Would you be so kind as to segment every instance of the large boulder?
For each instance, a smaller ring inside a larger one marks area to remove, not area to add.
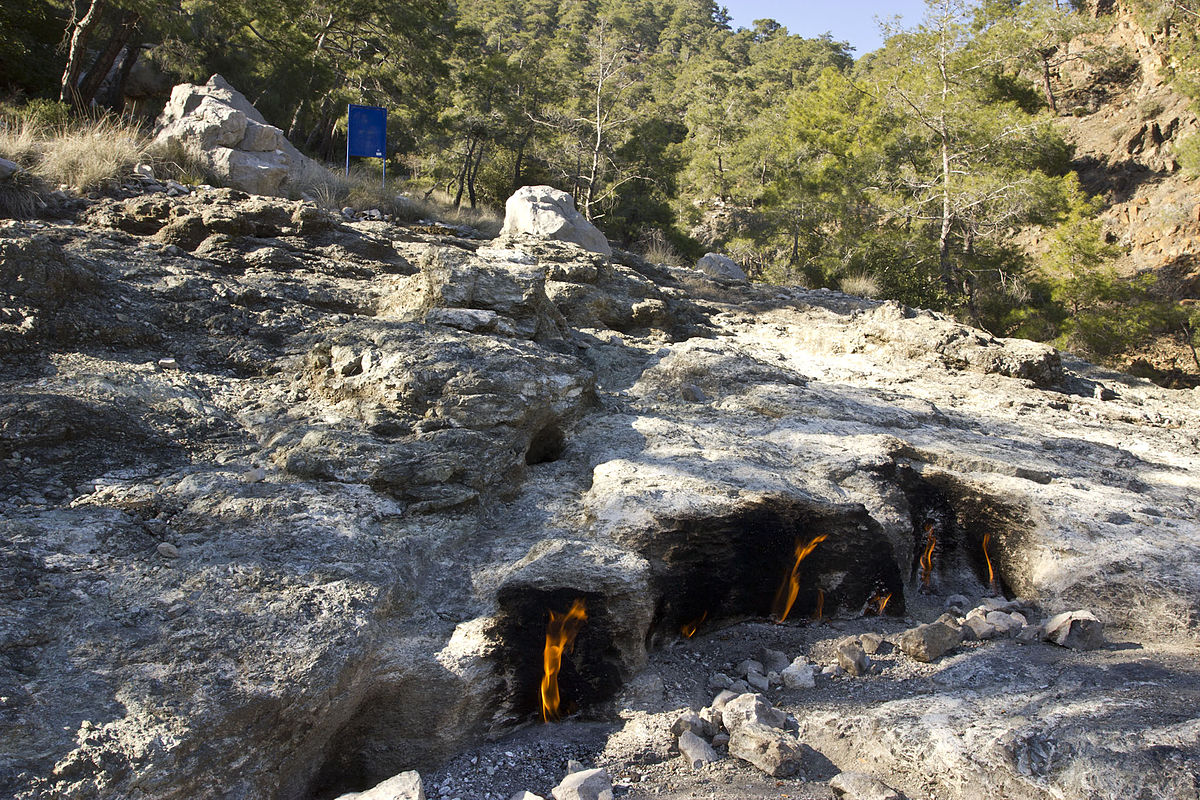
[[[526,186],[516,191],[506,202],[506,215],[501,237],[524,235],[578,244],[585,249],[606,256],[612,256],[612,248],[605,236],[575,208],[573,198],[567,193],[548,186]]]
[[[219,75],[213,75],[205,85],[181,84],[172,89],[171,97],[159,118],[155,144],[174,144],[194,150],[208,169],[229,186],[254,194],[267,195],[284,195],[301,187],[309,175],[319,175],[323,170],[316,162],[302,155],[288,140],[280,129],[269,124],[247,99]]]
[[[745,273],[737,263],[728,257],[711,251],[697,261],[697,268],[712,277],[728,280],[744,281],[748,278]]]
[[[0,182],[8,179],[21,171],[20,166],[16,163],[4,158],[0,157]]]

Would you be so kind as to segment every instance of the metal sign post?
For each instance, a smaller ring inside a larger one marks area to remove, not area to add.
[[[386,108],[351,104],[348,107],[348,130],[346,164],[346,175],[348,176],[351,156],[383,159],[383,187],[386,188],[386,121],[387,113]]]

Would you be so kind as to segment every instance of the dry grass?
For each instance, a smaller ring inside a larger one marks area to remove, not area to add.
[[[60,184],[68,186],[77,191],[92,191],[127,178],[133,174],[133,168],[147,158],[148,144],[146,138],[137,127],[119,120],[106,118],[69,130],[57,132],[40,143],[40,158],[33,171],[50,185]]]
[[[492,207],[481,207],[474,209],[463,207],[456,208],[448,195],[436,192],[427,197],[416,198],[402,193],[398,184],[390,181],[387,188],[383,187],[380,172],[369,167],[359,166],[352,169],[349,176],[335,169],[325,169],[310,175],[297,190],[297,194],[306,194],[323,207],[335,211],[348,207],[358,211],[376,209],[401,221],[413,222],[423,219],[430,219],[449,225],[470,227],[487,236],[496,237],[503,223],[503,217]]]
[[[155,176],[161,180],[174,180],[180,183],[190,185],[210,185],[219,186],[223,184],[216,174],[211,171],[201,151],[197,147],[185,145],[177,141],[166,143],[156,143],[149,146],[146,154],[154,168]]]
[[[865,298],[877,298],[880,293],[880,287],[877,278],[867,273],[852,273],[842,277],[840,281],[840,289],[843,293]]]
[[[639,249],[643,257],[652,264],[674,266],[683,266],[683,258],[660,230],[653,230],[643,238],[639,245]]]
[[[426,216],[450,225],[465,225],[473,228],[488,236],[494,237],[498,235],[503,225],[503,212],[485,204],[472,209],[468,206],[455,207],[452,199],[447,193],[436,191],[426,199],[413,201],[426,210]]]
[[[34,167],[40,158],[40,150],[39,143],[44,137],[41,128],[35,123],[28,121],[21,121],[10,124],[0,124],[0,156],[17,163],[27,169]]]
[[[0,154],[21,165],[35,177],[50,186],[64,185],[76,191],[91,191],[131,176],[134,167],[147,156],[147,139],[135,125],[111,117],[79,122],[67,128],[50,128],[27,120],[0,127]]]
[[[42,205],[41,195],[45,188],[41,181],[29,170],[37,164],[40,156],[39,145],[40,136],[38,126],[30,122],[16,122],[12,124],[0,124],[0,156],[16,163],[24,169],[0,184],[0,218],[31,218]]]

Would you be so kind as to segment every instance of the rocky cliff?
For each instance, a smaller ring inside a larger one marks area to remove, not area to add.
[[[1118,267],[1127,275],[1150,272],[1158,277],[1157,291],[1163,296],[1193,302],[1200,298],[1200,177],[1185,173],[1178,162],[1176,149],[1187,137],[1200,135],[1200,125],[1190,100],[1174,89],[1170,83],[1168,43],[1147,32],[1134,13],[1122,8],[1103,18],[1110,23],[1106,32],[1073,42],[1067,51],[1076,58],[1066,59],[1056,77],[1059,89],[1067,99],[1058,125],[1075,148],[1075,164],[1085,189],[1104,198],[1105,206],[1102,215],[1108,239],[1125,251]],[[1197,369],[1190,350],[1176,337],[1163,337],[1143,355],[1161,372],[1194,373]],[[1087,59],[1084,54],[1108,53],[1107,59]]]
[[[1196,392],[1173,392],[1065,357],[1044,345],[997,339],[932,313],[828,292],[766,287],[520,236],[490,243],[437,228],[342,220],[309,205],[212,189],[176,199],[152,196],[94,202],[73,223],[6,223],[0,230],[0,530],[0,794],[23,798],[302,798],[361,788],[404,769],[430,769],[470,744],[535,718],[547,612],[583,597],[588,615],[563,692],[577,708],[599,708],[696,619],[711,627],[767,616],[799,543],[825,535],[805,565],[794,618],[857,619],[886,592],[888,618],[922,617],[948,593],[1017,595],[1048,613],[1087,605],[1127,640],[1193,643],[1200,598],[1200,403]],[[1015,772],[983,793],[938,777],[939,797],[1039,796],[1044,776]],[[1169,738],[1139,740],[1127,763],[1141,771],[1165,741],[1196,741],[1173,727]]]

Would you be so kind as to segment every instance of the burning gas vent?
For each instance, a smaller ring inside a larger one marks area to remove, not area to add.
[[[500,609],[491,636],[502,644],[498,651],[501,673],[505,682],[508,707],[505,711],[516,721],[536,718],[551,722],[609,698],[623,683],[621,657],[613,645],[612,624],[605,595],[569,588],[542,589],[518,584],[503,587],[498,596]]]
[[[913,526],[913,553],[909,573],[910,583],[920,591],[941,594],[963,593],[972,596],[989,593],[1013,596],[1006,575],[1011,574],[1012,556],[1017,541],[1030,524],[1017,509],[963,485],[944,474],[936,473],[920,476],[910,469],[905,469],[900,476],[908,498]]]
[[[634,543],[651,564],[654,590],[659,599],[646,644],[651,648],[673,637],[694,635],[724,621],[753,617],[771,618],[789,623],[840,613],[904,613],[903,580],[892,548],[877,525],[860,506],[806,504],[786,499],[755,504],[724,516],[680,519]]]

